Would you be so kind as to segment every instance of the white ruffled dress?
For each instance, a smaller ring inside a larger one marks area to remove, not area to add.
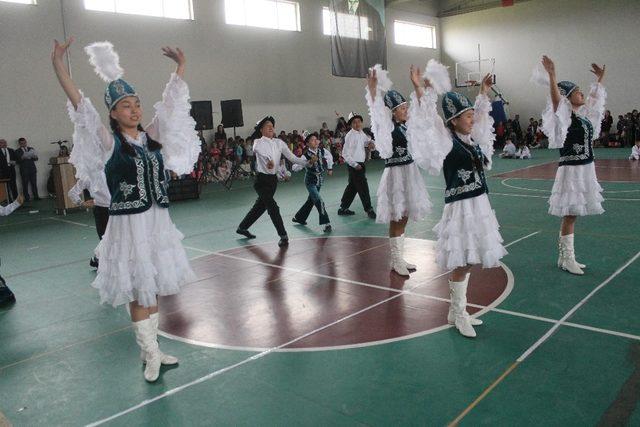
[[[433,229],[437,236],[437,264],[443,269],[449,270],[474,264],[480,264],[485,268],[499,267],[499,260],[507,254],[499,229],[499,225],[486,193],[478,196],[460,200],[445,204],[441,220]],[[416,162],[432,175],[439,175],[446,158],[453,146],[453,138],[450,132],[445,126],[437,111],[437,93],[431,88],[427,88],[420,106],[420,114],[427,118],[426,132],[422,132],[409,140],[410,148]],[[474,124],[470,138],[467,142],[479,146],[489,162],[485,169],[490,169],[495,137],[493,130],[493,120],[490,116],[491,106],[489,98],[485,95],[478,95],[474,107]]]
[[[177,229],[171,220],[168,209],[160,207],[155,202],[151,208],[141,213],[111,216],[105,233],[95,252],[99,260],[97,276],[92,285],[99,290],[101,302],[116,306],[134,301],[145,307],[155,306],[157,302],[156,295],[169,295],[177,293],[183,285],[196,279],[181,242],[184,236]],[[165,168],[184,175],[191,171],[200,151],[200,142],[195,131],[195,123],[189,114],[189,93],[187,84],[174,73],[164,91],[162,101],[155,104],[156,115],[146,129],[150,137],[162,144],[162,152]],[[74,125],[74,147],[69,161],[75,165],[77,178],[98,183],[97,176],[102,172],[113,151],[114,143],[112,133],[103,125],[99,115],[89,99],[83,96],[76,110],[69,101],[67,106],[70,118]],[[130,143],[140,145],[146,144],[146,133],[140,132],[138,140],[127,138]]]
[[[404,216],[414,221],[422,220],[430,213],[432,206],[424,179],[416,163],[412,162],[404,165],[385,167],[377,191],[377,197],[376,222],[387,224],[393,221],[400,221]],[[393,153],[392,133],[394,129],[391,112],[384,104],[382,90],[378,88],[375,100],[372,100],[367,88],[366,97],[371,119],[372,130],[375,136],[376,149],[384,159],[392,157]],[[425,119],[419,115],[417,106],[418,102],[416,94],[412,93],[407,124],[407,139],[424,126]]]
[[[581,216],[602,214],[604,210],[601,204],[604,200],[601,194],[603,189],[598,182],[594,162],[582,165],[563,165],[558,167],[549,202],[549,214],[560,217],[569,216]],[[549,142],[548,149],[558,149],[563,147],[571,121],[572,106],[566,97],[562,97],[555,113],[549,96],[545,110],[542,114],[542,131],[547,135]],[[578,115],[590,121],[593,127],[593,134],[595,138],[599,134],[604,111],[606,96],[606,89],[599,83],[593,83],[585,103],[576,113]],[[589,144],[593,144],[592,139]]]

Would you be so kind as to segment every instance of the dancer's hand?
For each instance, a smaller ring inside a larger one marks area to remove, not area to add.
[[[274,168],[274,164],[273,160],[269,160],[267,163],[267,167],[269,170]]]
[[[328,175],[331,176],[333,175],[333,170],[331,169],[330,168],[327,172]]]
[[[410,68],[410,78],[413,85],[416,90],[422,87],[422,86],[424,82],[422,79],[421,75],[422,75],[420,68],[413,65],[411,65]]]
[[[317,163],[318,159],[319,158],[315,155],[313,155],[309,160],[308,164],[311,166],[312,166]]]
[[[368,147],[367,147],[370,151],[374,151],[375,149],[375,144],[373,142],[369,142]]]
[[[177,65],[176,74],[182,78],[184,74],[184,70],[186,62],[185,56],[183,52],[180,48],[174,49],[170,47],[166,46],[161,48],[163,52],[163,55],[173,60]]]
[[[20,206],[21,205],[24,203],[24,196],[20,194],[20,195],[17,196],[16,200]]]
[[[75,39],[72,35],[65,43],[61,44],[56,40],[54,38],[54,46],[51,54],[51,58],[54,63],[58,62],[62,63],[64,56],[68,49],[70,45],[74,42]]]
[[[81,205],[82,207],[87,208],[92,208],[95,206],[95,202],[94,199],[88,199],[90,200],[83,201]]]
[[[555,77],[555,65],[553,61],[547,56],[543,55],[542,63],[545,70],[549,75]]]
[[[362,170],[362,166],[359,164],[357,164],[355,168],[355,169],[359,171],[360,170]]]
[[[373,100],[374,99],[375,99],[377,88],[378,80],[375,69],[371,68],[368,72],[367,79],[367,84],[369,92]]]
[[[493,77],[491,73],[487,73],[484,77],[481,84],[480,94],[481,93],[487,96],[493,85]]]
[[[602,82],[603,79],[605,74],[606,65],[602,64],[604,65],[601,67],[594,63],[591,64],[592,69],[590,71],[595,75],[596,75],[598,83]]]

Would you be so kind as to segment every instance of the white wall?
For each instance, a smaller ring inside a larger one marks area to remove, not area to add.
[[[141,95],[148,120],[152,115],[152,106],[159,98],[173,66],[171,61],[161,56],[160,45],[180,46],[186,51],[188,63],[186,76],[193,100],[213,100],[214,110],[219,111],[219,100],[239,98],[243,100],[244,122],[249,125],[268,113],[274,115],[279,129],[317,128],[323,120],[333,124],[336,110],[346,115],[351,110],[367,113],[364,101],[364,80],[332,77],[329,38],[322,35],[321,9],[328,1],[301,0],[301,32],[289,32],[225,25],[223,0],[193,0],[196,21],[189,21],[85,11],[82,0],[64,0],[64,19],[68,33],[77,39],[71,55],[73,78],[107,118],[102,101],[104,84],[93,72],[82,50],[83,46],[98,40],[111,40],[119,53],[126,77]],[[64,108],[65,100],[52,71],[49,56],[53,38],[63,39],[61,0],[40,0],[38,6],[26,6],[0,2],[0,49],[3,59],[0,63],[0,135],[13,146],[20,135],[25,137],[41,152],[38,165],[40,187],[44,188],[49,168],[46,162],[58,150],[49,141],[71,138],[72,129]],[[441,57],[438,50],[393,45],[393,18],[437,26],[437,18],[392,9],[387,11],[389,70],[397,88],[406,93],[409,89],[408,68],[411,63],[424,65],[428,59]],[[244,137],[250,130],[247,126],[239,131]],[[220,114],[214,114],[214,121],[220,122]]]
[[[509,101],[511,114],[520,113],[522,122],[530,117],[539,117],[544,105],[546,92],[528,82],[531,70],[542,54],[548,54],[556,63],[556,71],[560,80],[571,80],[586,88],[593,79],[589,69],[592,62],[607,65],[606,85],[608,90],[607,108],[614,114],[630,111],[640,105],[638,78],[640,67],[640,43],[638,37],[638,19],[640,15],[640,0],[535,0],[505,8],[499,8],[441,19],[440,24],[444,39],[442,50],[443,61],[449,65],[477,58],[477,44],[481,43],[482,57],[496,57],[496,70],[498,83]]]

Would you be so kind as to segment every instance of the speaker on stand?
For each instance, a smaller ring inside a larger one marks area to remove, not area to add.
[[[222,119],[222,123],[224,128],[232,127],[234,131],[234,140],[236,136],[236,127],[244,127],[243,118],[242,105],[240,99],[233,99],[231,100],[224,100],[220,102],[221,107]]]
[[[207,130],[213,130],[213,122],[212,101],[191,101],[191,109],[190,113],[196,123],[196,128],[194,129],[198,131]]]

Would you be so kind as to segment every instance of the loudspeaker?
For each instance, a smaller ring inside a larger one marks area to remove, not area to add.
[[[225,128],[236,127],[244,127],[241,99],[234,99],[232,100],[226,100],[220,102],[221,107],[222,119],[222,123]]]
[[[209,130],[213,129],[212,105],[212,101],[191,101],[191,111],[190,113],[196,122],[196,130]]]

